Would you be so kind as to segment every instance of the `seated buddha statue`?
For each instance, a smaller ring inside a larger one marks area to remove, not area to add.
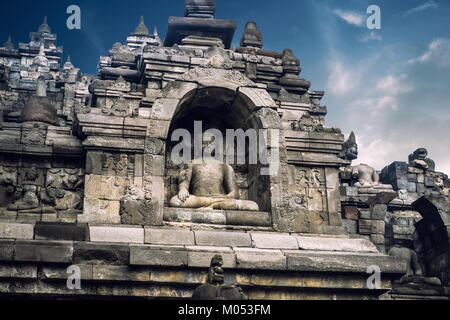
[[[191,163],[181,165],[178,177],[178,194],[171,199],[170,204],[171,207],[199,209],[226,210],[251,211],[259,211],[259,205],[253,201],[243,200],[239,200],[239,190],[237,185],[233,168],[227,164],[210,157],[208,158],[197,159]]]

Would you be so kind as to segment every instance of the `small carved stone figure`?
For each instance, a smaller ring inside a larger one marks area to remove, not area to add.
[[[208,274],[207,283],[202,285],[195,290],[192,299],[197,300],[245,300],[245,296],[243,293],[241,288],[234,285],[225,285],[224,280],[223,259],[221,255],[216,255],[212,258]]]
[[[398,282],[402,284],[408,283],[433,285],[440,286],[441,282],[439,278],[433,277],[426,277],[424,274],[423,268],[419,261],[417,254],[414,250],[399,245],[395,245],[388,252],[389,255],[403,259],[407,264],[407,272]]]
[[[358,148],[354,132],[351,132],[350,136],[349,137],[344,143],[342,147],[342,150],[339,156],[342,159],[349,160],[353,160],[357,159],[358,155]]]
[[[17,186],[14,197],[17,199],[14,204],[9,205],[7,208],[9,210],[25,210],[34,209],[39,207],[39,200],[37,196],[38,187],[31,185],[26,185],[22,186]]]
[[[425,170],[431,171],[435,171],[435,162],[429,158],[427,158],[428,152],[425,148],[418,148],[413,154],[409,155],[409,164],[410,166]]]
[[[361,165],[350,168],[352,169],[352,178],[356,179],[358,181],[353,186],[360,187],[378,185],[380,180],[379,175],[375,169],[365,164],[361,164]]]

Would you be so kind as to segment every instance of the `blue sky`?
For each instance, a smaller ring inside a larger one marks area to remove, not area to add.
[[[347,135],[354,130],[360,147],[360,158],[353,163],[365,163],[380,169],[394,161],[406,161],[409,153],[420,147],[426,147],[429,151],[429,156],[436,161],[437,169],[450,174],[450,1],[445,0],[217,0],[216,19],[235,19],[238,23],[233,45],[238,46],[245,23],[251,20],[256,21],[264,37],[264,49],[279,51],[291,47],[302,64],[302,76],[312,82],[312,90],[326,90],[323,102],[328,108],[327,125],[338,127]],[[73,63],[85,73],[95,73],[100,54],[105,55],[115,42],[125,42],[126,37],[135,29],[142,14],[149,29],[157,25],[161,39],[165,36],[168,16],[183,16],[184,0],[108,0],[60,1],[2,0],[0,39],[1,44],[11,33],[15,46],[19,42],[28,42],[29,31],[36,31],[44,15],[48,15],[48,21],[53,33],[58,34],[58,44],[64,47],[64,60],[70,53]],[[66,8],[72,4],[80,5],[82,15],[81,30],[73,31],[66,29]],[[370,31],[366,26],[366,8],[373,3],[381,8],[381,30]]]

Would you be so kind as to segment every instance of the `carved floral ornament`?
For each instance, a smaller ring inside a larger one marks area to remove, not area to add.
[[[231,69],[232,67],[230,63],[230,60],[226,60],[219,55],[215,55],[209,59],[209,60],[195,68],[190,70],[179,78],[180,80],[196,82],[209,81],[216,79],[221,79],[237,84],[241,86],[255,86],[255,83],[243,75],[241,72]]]

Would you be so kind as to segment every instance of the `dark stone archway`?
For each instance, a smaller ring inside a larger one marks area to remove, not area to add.
[[[423,219],[415,225],[419,235],[421,246],[420,250],[425,261],[427,275],[439,277],[443,282],[448,284],[450,280],[450,201],[448,197],[438,196],[426,196],[419,199],[412,204],[413,209],[417,211],[422,215]]]

